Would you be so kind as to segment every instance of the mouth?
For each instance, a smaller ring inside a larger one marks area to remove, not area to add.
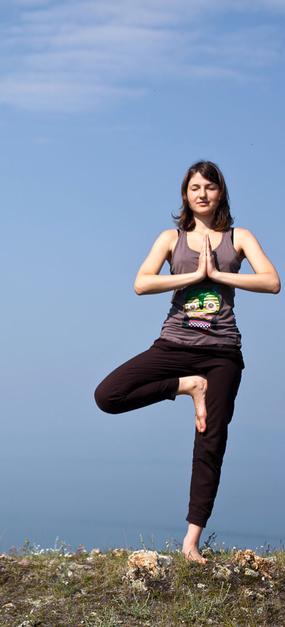
[[[209,204],[208,202],[202,202],[197,204],[204,206],[205,206]]]
[[[187,314],[189,318],[199,320],[203,319],[204,320],[211,320],[213,316],[213,313],[208,313],[198,312],[200,313],[190,311],[186,309],[185,308],[185,313]]]
[[[211,321],[202,319],[188,319],[190,320],[186,323],[183,324],[188,327],[201,328],[207,330],[211,327]]]

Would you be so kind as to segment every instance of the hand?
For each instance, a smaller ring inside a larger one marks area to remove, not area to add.
[[[199,256],[198,267],[196,272],[199,279],[200,280],[204,280],[207,276],[207,266],[206,247],[207,243],[206,240],[207,236],[204,236],[203,241],[202,248]]]
[[[207,276],[213,280],[217,278],[219,272],[215,264],[215,259],[212,250],[209,237],[210,236],[206,235],[206,260]]]

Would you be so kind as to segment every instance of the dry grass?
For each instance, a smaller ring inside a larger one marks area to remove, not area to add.
[[[117,627],[133,627],[137,626],[152,627],[173,627],[185,625],[238,627],[242,625],[249,627],[285,627],[285,550],[265,551],[266,557],[275,556],[271,577],[246,574],[244,568],[237,568],[235,549],[214,550],[206,541],[202,548],[208,559],[207,565],[187,561],[179,549],[159,552],[173,557],[171,569],[170,585],[152,588],[146,592],[134,590],[123,577],[127,568],[127,560],[132,551],[126,549],[88,552],[80,546],[75,553],[69,553],[63,545],[57,549],[41,550],[26,541],[22,548],[0,556],[0,625],[4,627]],[[223,565],[236,569],[229,580],[214,578],[213,571]]]

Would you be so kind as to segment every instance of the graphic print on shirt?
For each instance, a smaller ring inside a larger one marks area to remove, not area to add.
[[[217,291],[204,288],[192,288],[187,291],[186,299],[183,308],[185,315],[182,323],[182,327],[187,328],[199,328],[207,330],[217,324],[217,315],[219,312],[221,307],[222,297]]]

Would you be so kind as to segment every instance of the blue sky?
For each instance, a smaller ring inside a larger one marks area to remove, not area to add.
[[[0,540],[5,550],[27,536],[49,546],[58,532],[71,542],[120,542],[120,528],[132,524],[136,533],[148,525],[185,529],[195,420],[189,399],[181,398],[115,417],[102,413],[93,402],[93,389],[110,370],[150,346],[159,333],[170,304],[171,292],[138,298],[133,289],[135,274],[160,231],[175,226],[170,215],[180,208],[180,184],[188,165],[201,158],[213,160],[221,167],[227,182],[235,225],[251,229],[282,276],[284,219],[283,197],[284,167],[284,1],[163,0],[93,2],[12,0],[1,3],[0,71],[1,201],[1,279],[2,297],[1,354],[2,447],[1,474],[4,479]],[[209,530],[281,535],[285,511],[280,498],[284,479],[280,466],[285,433],[282,389],[284,296],[236,290],[236,316],[243,340],[243,352],[246,365],[231,427],[216,506],[208,525]],[[106,531],[109,520],[118,520],[116,529]],[[244,261],[241,272],[252,271]]]

